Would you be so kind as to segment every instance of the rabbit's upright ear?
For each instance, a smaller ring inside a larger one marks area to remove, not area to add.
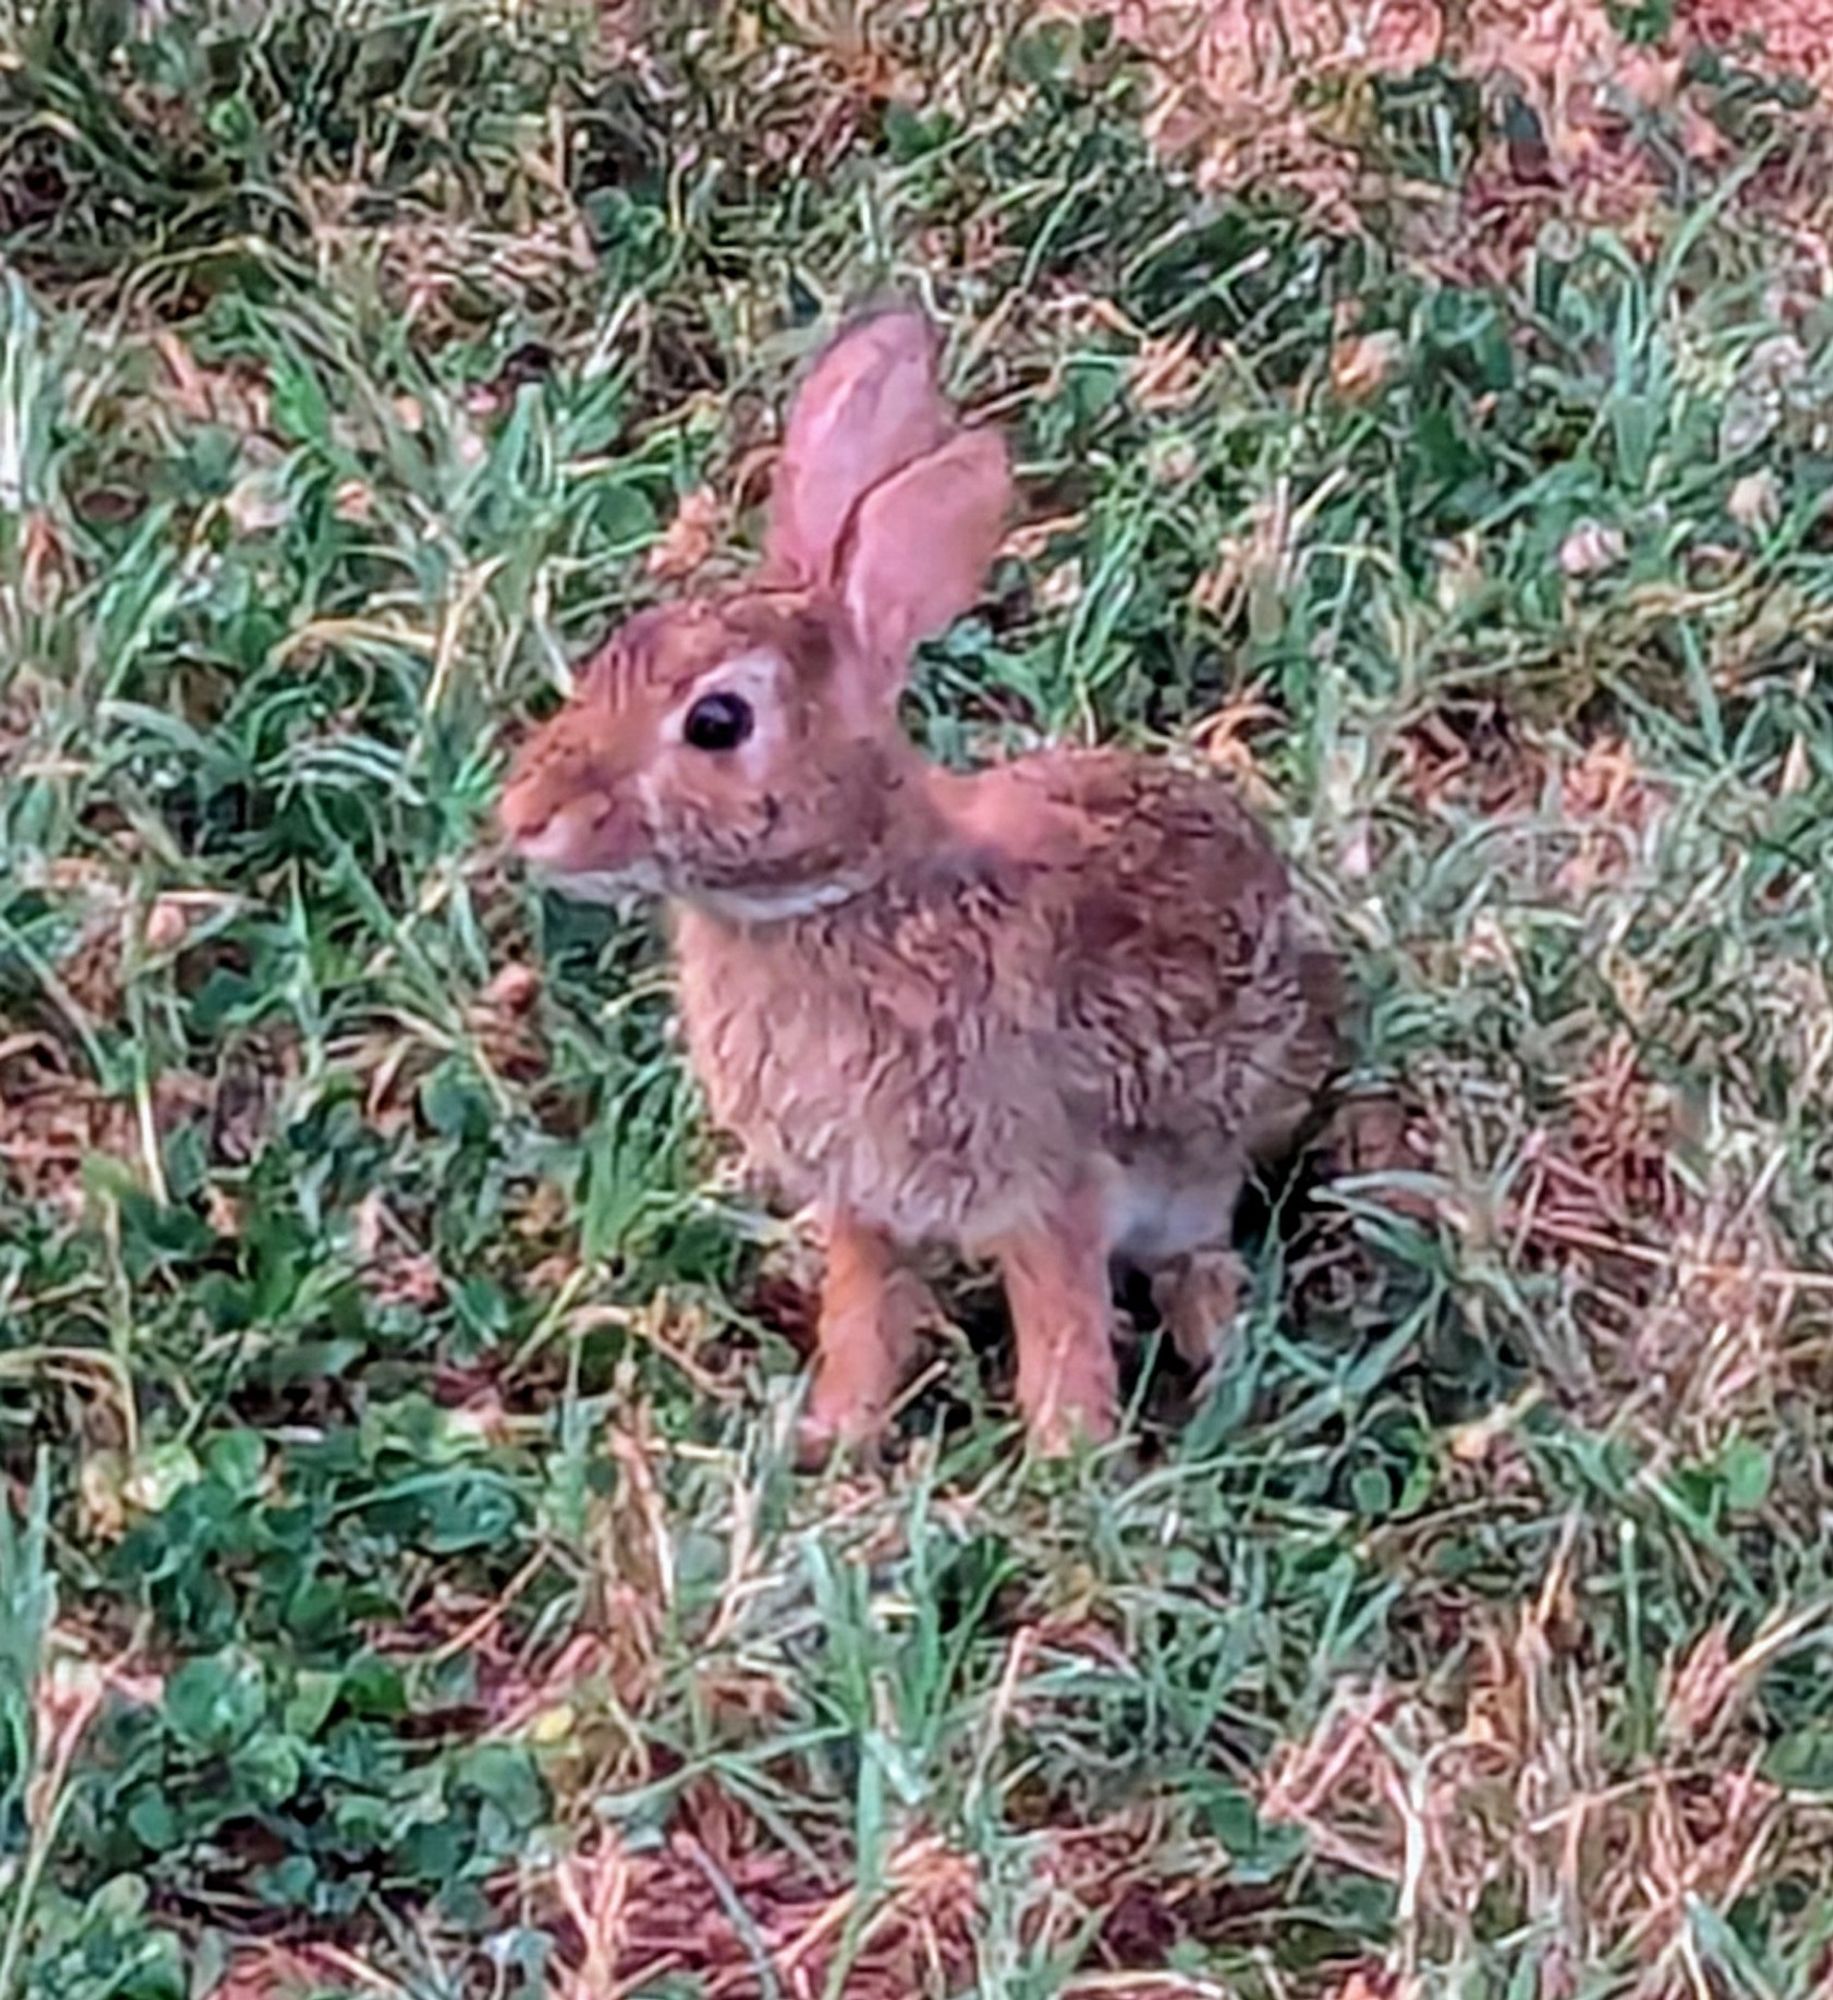
[[[834,584],[840,545],[856,506],[870,489],[943,444],[951,430],[950,416],[938,390],[935,331],[921,312],[891,307],[844,326],[819,356],[793,399],[774,488],[765,547],[765,572],[773,578],[814,586]]]
[[[917,644],[941,632],[976,601],[1001,540],[1013,498],[1007,447],[997,430],[966,429],[866,493],[851,521],[840,557],[839,590],[851,639],[844,668],[863,707],[894,704]]]

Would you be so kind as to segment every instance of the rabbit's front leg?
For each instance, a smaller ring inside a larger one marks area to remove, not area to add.
[[[1036,1223],[1010,1234],[995,1245],[1013,1323],[1017,1357],[1017,1394],[1033,1444],[1048,1455],[1066,1451],[1078,1433],[1092,1442],[1111,1438],[1118,1419],[1118,1373],[1114,1354],[1106,1218],[1097,1190],[1086,1186]]]
[[[843,1213],[828,1219],[827,1262],[821,1304],[814,1375],[798,1434],[799,1454],[805,1462],[824,1459],[835,1447],[869,1443],[877,1437],[910,1367],[922,1322],[934,1312],[934,1301],[925,1283],[901,1264],[891,1238]]]

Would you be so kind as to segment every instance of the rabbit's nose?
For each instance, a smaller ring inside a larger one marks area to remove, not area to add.
[[[585,872],[610,873],[628,866],[641,846],[641,827],[628,810],[620,810],[612,798],[600,791],[569,792],[562,796],[524,796],[513,786],[503,797],[500,819],[509,843],[519,857],[540,871],[563,877]]]
[[[591,824],[569,809],[555,811],[538,824],[512,832],[511,839],[518,853],[527,861],[539,867],[563,867],[575,860],[582,843],[582,831]]]
[[[512,781],[502,792],[498,807],[498,820],[503,832],[517,847],[537,838],[556,820],[558,802],[551,796],[544,796],[532,787],[518,785]]]
[[[581,760],[557,760],[539,755],[539,739],[510,769],[498,800],[498,823],[510,842],[522,849],[541,841],[570,820],[583,820],[605,809],[604,784],[592,782],[592,774]]]
[[[512,791],[504,796],[500,812],[501,822],[511,844],[526,859],[539,865],[565,861],[579,844],[582,835],[604,819],[604,801],[596,798],[557,800],[549,798],[524,799]]]

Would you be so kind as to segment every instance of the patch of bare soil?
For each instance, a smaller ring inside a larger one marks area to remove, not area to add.
[[[841,1953],[849,1954],[843,1989],[850,2000],[907,2000],[911,1994],[962,1991],[974,1979],[983,1887],[975,1859],[931,1833],[914,1832],[890,1853],[868,1901],[857,1885],[783,1849],[726,1795],[708,1786],[685,1794],[671,1836],[661,1846],[633,1852],[609,1833],[581,1846],[553,1875],[554,1921],[564,1960],[556,2000],[605,2000],[671,1973],[690,1976],[711,2000],[776,1988],[791,2000],[813,2000],[827,1991]],[[1039,1833],[1025,1930],[1034,1947],[1071,1949],[1085,1939],[1087,1991],[1120,2000],[1199,2000],[1216,1987],[1162,1967],[1177,1942],[1243,1922],[1261,1895],[1219,1884],[1227,1856],[1185,1853],[1175,1876],[1160,1867],[1165,1830],[1147,1813]]]

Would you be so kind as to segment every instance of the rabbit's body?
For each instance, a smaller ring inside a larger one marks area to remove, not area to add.
[[[1147,1268],[1223,1237],[1243,1166],[1288,1133],[1324,1074],[1329,1054],[1330,960],[1302,935],[1280,863],[1220,780],[1122,752],[1042,753],[968,779],[937,779],[913,800],[908,858],[866,893],[763,923],[684,904],[675,921],[682,1022],[716,1119],[795,1204],[851,1214],[903,1243],[945,1242],[973,1254],[1056,1208],[1091,1173],[1101,1184],[1111,1255]]]
[[[857,324],[823,354],[791,411],[761,585],[655,609],[628,621],[584,670],[577,697],[525,747],[503,799],[503,821],[523,854],[578,895],[660,892],[673,904],[681,1008],[691,1052],[715,1113],[782,1192],[824,1216],[829,1259],[808,1428],[814,1441],[869,1436],[885,1419],[930,1302],[900,1253],[934,1241],[997,1259],[1013,1313],[1020,1404],[1041,1443],[1109,1431],[1117,1414],[1108,1282],[1114,1258],[1150,1269],[1176,1346],[1200,1362],[1234,1309],[1231,1216],[1244,1169],[1293,1130],[1332,1061],[1336,971],[1298,909],[1275,851],[1219,776],[1121,752],[1045,752],[967,777],[932,768],[897,726],[896,706],[913,645],[972,603],[1002,529],[1010,483],[999,439],[957,426],[936,390],[934,341],[922,319],[898,312]]]

